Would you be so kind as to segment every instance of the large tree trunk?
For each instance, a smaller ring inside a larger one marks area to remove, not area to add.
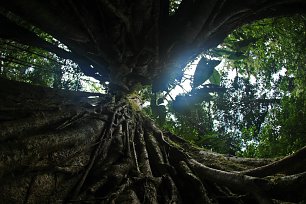
[[[31,86],[21,83],[7,81],[2,79],[0,83],[0,174],[1,178],[0,195],[0,203],[184,203],[271,203],[279,201],[299,202],[306,199],[306,152],[305,148],[288,157],[280,160],[264,159],[250,159],[231,157],[214,153],[192,146],[182,139],[169,133],[163,133],[152,121],[135,109],[133,102],[126,99],[107,96],[92,99],[88,93],[75,93],[64,91],[55,91],[51,89]]]

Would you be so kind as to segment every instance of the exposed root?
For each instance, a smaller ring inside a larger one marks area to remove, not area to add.
[[[298,173],[306,170],[306,146],[298,151],[284,158],[272,163],[253,169],[248,170],[241,172],[247,175],[254,176],[263,177],[271,175],[278,173],[284,173],[289,174]]]
[[[192,146],[184,140],[169,133],[164,133],[150,120],[131,109],[124,99],[117,101],[106,100],[97,107],[82,107],[72,104],[64,112],[66,116],[61,116],[59,112],[30,112],[21,120],[3,122],[0,126],[5,128],[4,134],[1,134],[0,157],[0,190],[2,194],[1,203],[83,203],[211,203],[251,203],[255,201],[259,203],[300,202],[306,199],[306,173],[305,169],[306,147],[288,157],[276,161],[272,159],[250,159],[231,157],[214,153]],[[17,131],[18,127],[23,127],[24,132]],[[29,123],[28,119],[33,119],[33,127]]]

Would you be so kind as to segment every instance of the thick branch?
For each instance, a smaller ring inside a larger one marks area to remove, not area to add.
[[[230,187],[234,187],[238,189],[243,190],[252,194],[253,194],[259,203],[267,203],[271,204],[272,202],[265,192],[269,189],[269,185],[266,180],[256,178],[240,174],[239,174],[213,169],[204,165],[203,165],[192,159],[189,162],[189,164],[199,177],[203,180],[207,179],[208,180],[224,185]]]
[[[273,163],[260,167],[253,169],[247,170],[240,173],[242,173],[246,175],[253,176],[263,177],[275,174],[280,172],[293,173],[297,171],[297,168],[299,171],[304,170],[305,170],[306,166],[306,145],[305,147],[301,149],[293,154]]]
[[[42,39],[32,32],[18,25],[11,21],[7,18],[1,15],[0,16],[0,26],[6,28],[0,30],[0,37],[7,39],[13,40],[22,44],[37,47],[53,53],[54,53],[60,57],[65,59],[69,59],[79,64],[79,65],[81,69],[86,75],[94,77],[99,79],[100,77],[97,76],[94,70],[91,69],[89,64],[83,58],[79,56],[74,53],[68,52]]]

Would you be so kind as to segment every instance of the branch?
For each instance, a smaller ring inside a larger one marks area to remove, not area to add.
[[[215,0],[211,0],[205,1],[199,0],[191,1],[187,0],[183,0],[180,5],[175,15],[175,19],[173,19],[177,22],[172,22],[170,23],[175,23],[176,26],[174,27],[172,31],[170,31],[170,35],[174,33],[177,37],[176,39],[180,40],[183,43],[189,43],[193,41],[209,18],[213,9],[217,3],[217,1]]]
[[[24,52],[33,54],[40,57],[45,58],[58,64],[63,64],[63,63],[56,60],[49,56],[45,55],[44,54],[35,52],[30,50],[28,46],[27,49],[22,47],[20,44],[18,46],[13,44],[13,43],[8,42],[4,42],[0,44],[3,45],[10,46],[5,49],[8,49],[12,51],[14,51],[14,49],[11,49],[14,48],[16,49]],[[13,47],[11,48],[9,48],[9,47]]]
[[[252,22],[252,21],[265,18],[291,14],[300,13],[304,11],[306,6],[305,1],[301,0],[293,0],[271,1],[265,1],[259,2],[254,0],[250,1],[239,0],[237,1],[227,1],[223,8],[217,10],[214,14],[209,26],[204,27],[194,43],[194,46],[198,46],[199,48],[206,49],[218,45],[231,31],[244,24]]]
[[[40,38],[35,34],[24,28],[19,26],[11,21],[7,18],[1,15],[0,16],[0,26],[6,29],[1,29],[0,32],[0,37],[4,38],[5,39],[10,39],[26,45],[38,47],[48,51],[56,54],[60,57],[67,59],[69,59],[74,60],[75,58],[72,54]]]
[[[48,72],[52,72],[54,70],[46,69],[45,67],[38,65],[34,63],[27,62],[13,57],[7,56],[5,57],[0,57],[0,60],[4,62],[17,64],[25,67],[30,67],[32,66],[41,70],[44,70]],[[1,52],[1,48],[0,50]],[[15,68],[16,70],[16,67]]]
[[[199,177],[203,180],[209,180],[229,187],[233,187],[250,193],[254,196],[259,203],[263,203],[272,204],[272,201],[265,192],[271,187],[268,181],[263,179],[253,177],[245,175],[229,172],[219,170],[208,167],[200,163],[193,159],[189,159],[188,163]]]
[[[294,172],[297,170],[295,169],[304,170],[306,169],[306,146],[304,147],[298,151],[280,160],[270,164],[252,169],[240,172],[241,173],[246,175],[253,176],[263,177],[275,174],[279,172]]]
[[[87,63],[85,59],[79,56],[74,54],[75,53],[68,52],[42,39],[32,32],[18,25],[11,21],[7,18],[1,15],[0,16],[0,26],[6,28],[0,30],[0,37],[4,38],[5,39],[9,39],[25,45],[37,47],[52,53],[54,53],[60,57],[65,59],[69,59],[77,63],[80,67],[84,74],[91,76],[98,79],[102,77],[97,76],[96,71],[94,71],[90,68],[90,64]]]
[[[99,80],[104,81],[109,80],[109,70],[105,68],[106,64],[105,59],[93,54],[91,50],[93,46],[87,36],[79,25],[75,18],[75,15],[68,6],[59,2],[55,1],[51,3],[47,2],[33,1],[26,3],[22,1],[15,0],[11,1],[0,2],[0,7],[5,8],[4,12],[8,13],[10,11],[48,33],[69,47],[73,52],[71,53],[59,48],[56,46],[41,39],[37,35],[7,19],[7,18],[1,15],[1,24],[7,25],[6,29],[0,31],[0,35],[2,34],[7,39],[12,39],[23,44],[37,47],[56,54],[65,59],[70,59],[77,63],[85,74],[93,77]],[[94,66],[96,70],[91,69],[90,65]],[[100,76],[97,72],[105,76]]]
[[[104,7],[105,7],[117,17],[123,22],[129,33],[131,30],[131,26],[129,21],[128,16],[127,16],[118,9],[112,5],[112,3],[107,0],[100,0],[100,1]]]
[[[276,198],[292,202],[298,202],[304,200],[306,200],[306,172],[304,172],[299,174],[287,176],[279,178],[272,178],[272,182],[274,183],[273,187],[271,189],[270,193]]]

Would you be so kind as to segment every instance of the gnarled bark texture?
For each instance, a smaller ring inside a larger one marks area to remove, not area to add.
[[[0,80],[0,89],[0,190],[1,194],[0,203],[265,203],[300,202],[306,199],[306,147],[292,155],[279,160],[267,159],[251,159],[231,157],[214,153],[197,148],[180,138],[169,133],[162,132],[150,119],[133,109],[128,99],[103,96],[93,99],[89,93],[60,91],[23,84],[6,80]]]

